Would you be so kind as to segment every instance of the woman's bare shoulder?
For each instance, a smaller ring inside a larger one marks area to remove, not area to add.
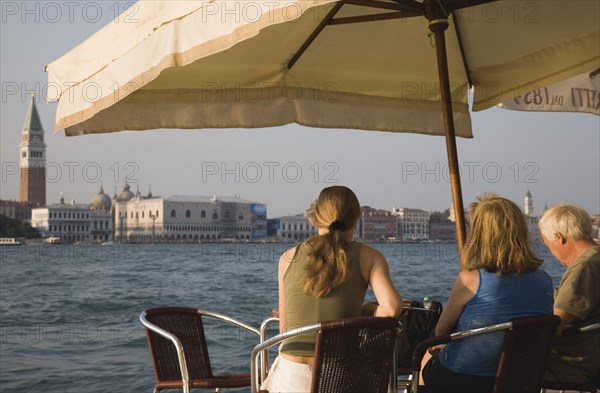
[[[384,258],[383,254],[380,251],[373,248],[363,243],[359,243],[359,252],[361,257],[365,257],[369,259],[379,259]]]
[[[279,260],[280,264],[285,263],[289,264],[292,260],[296,252],[299,245],[288,249],[288,250],[282,253]]]
[[[459,272],[458,279],[461,283],[463,285],[467,288],[473,293],[476,291],[479,284],[479,274],[477,270],[464,270]]]

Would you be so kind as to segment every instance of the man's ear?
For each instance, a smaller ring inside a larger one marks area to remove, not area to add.
[[[564,245],[567,241],[567,240],[560,232],[556,232],[555,235],[555,239],[559,241],[561,245]]]

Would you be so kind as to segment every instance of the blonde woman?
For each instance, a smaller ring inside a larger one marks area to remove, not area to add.
[[[361,211],[357,197],[348,187],[334,186],[322,190],[309,217],[312,223],[318,230],[318,234],[282,254],[279,261],[278,273],[280,332],[328,320],[359,316],[366,314],[384,317],[398,317],[402,311],[402,299],[392,282],[387,261],[380,252],[368,246],[353,241],[353,236]],[[283,341],[278,358],[274,362],[263,388],[268,388],[269,392],[310,392],[315,342],[314,334]],[[365,293],[370,284],[378,302],[376,309],[371,303],[363,307]]]
[[[455,281],[447,303],[437,324],[435,332],[437,336],[509,321],[517,317],[548,314],[552,314],[552,283],[548,274],[539,268],[543,261],[531,251],[527,226],[524,216],[518,206],[509,200],[489,194],[471,206],[471,231],[461,254],[462,270]],[[437,392],[491,392],[503,343],[504,334],[499,332],[492,336],[487,335],[450,342],[440,352],[424,357],[423,383]]]

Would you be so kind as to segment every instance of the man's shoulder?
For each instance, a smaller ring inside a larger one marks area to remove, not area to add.
[[[572,271],[572,272],[584,270],[590,270],[596,272],[600,275],[600,246],[595,246],[586,251],[579,257],[575,263],[571,264],[567,270],[567,272]]]

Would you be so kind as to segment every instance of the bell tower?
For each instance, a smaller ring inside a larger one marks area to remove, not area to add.
[[[32,94],[31,100],[22,131],[22,140],[20,144],[20,202],[43,207],[46,205],[46,175],[45,171],[46,157],[46,145],[44,141],[44,132],[35,103],[35,95]]]
[[[532,196],[529,190],[529,188],[524,199],[524,212],[525,216],[532,217],[533,215],[533,201]]]

